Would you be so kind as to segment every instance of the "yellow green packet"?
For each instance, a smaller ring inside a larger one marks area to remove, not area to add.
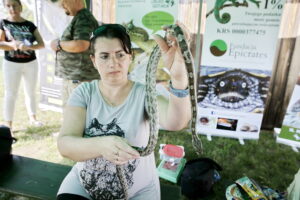
[[[253,180],[252,180],[245,176],[237,180],[236,183],[237,184],[243,189],[252,200],[268,200],[268,199],[264,194],[262,191],[262,190],[258,184]]]

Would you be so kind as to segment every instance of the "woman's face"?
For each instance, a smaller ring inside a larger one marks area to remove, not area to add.
[[[112,84],[116,84],[120,83],[125,80],[127,80],[128,71],[132,56],[126,53],[122,47],[120,40],[116,38],[110,39],[102,37],[97,38],[94,46],[95,50],[95,54],[91,58],[93,62],[101,77],[101,80]]]
[[[5,0],[4,2],[4,6],[6,9],[9,15],[13,17],[17,17],[20,16],[21,10],[22,12],[22,6],[17,2],[19,1],[11,0]]]

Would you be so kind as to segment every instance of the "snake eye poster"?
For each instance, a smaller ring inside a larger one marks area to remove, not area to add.
[[[206,23],[205,32],[203,38],[202,58],[199,72],[197,94],[198,92],[198,122],[197,131],[201,134],[206,134],[209,138],[214,135],[219,136],[238,138],[242,144],[244,139],[258,139],[269,87],[276,48],[281,15],[285,1],[281,0],[207,0]]]

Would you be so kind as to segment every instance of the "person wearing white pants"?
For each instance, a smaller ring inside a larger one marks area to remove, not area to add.
[[[3,3],[8,15],[6,19],[0,20],[0,49],[4,50],[3,72],[4,80],[4,120],[8,127],[12,128],[12,124],[15,107],[15,104],[21,79],[23,78],[24,82],[25,100],[26,105],[31,125],[39,126],[43,124],[36,119],[36,107],[35,92],[38,74],[38,67],[36,59],[35,50],[43,48],[44,44],[43,40],[38,31],[37,27],[31,22],[21,17],[22,7],[20,0],[4,0]]]
[[[21,80],[23,78],[24,89],[25,97],[25,102],[28,114],[32,123],[36,120],[36,97],[35,99],[36,93],[36,89],[38,73],[38,66],[36,60],[26,63],[16,63],[5,60],[3,62],[4,90],[4,107],[3,112],[5,121],[13,121],[13,116],[15,108],[15,105]],[[36,126],[38,123],[36,121]]]

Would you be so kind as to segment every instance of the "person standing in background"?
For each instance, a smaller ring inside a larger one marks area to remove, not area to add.
[[[7,18],[0,21],[0,49],[4,50],[5,54],[3,62],[4,90],[4,120],[7,126],[12,129],[13,117],[15,108],[15,104],[21,79],[23,77],[24,82],[25,102],[31,125],[36,126],[40,126],[44,125],[36,119],[36,86],[38,78],[38,64],[36,58],[35,50],[43,48],[44,44],[43,40],[36,26],[31,22],[21,17],[22,7],[20,0],[3,0],[3,4],[8,14]]]
[[[68,26],[64,31],[60,39],[56,39],[51,42],[51,47],[56,53],[56,62],[55,75],[63,79],[63,88],[62,93],[63,109],[67,101],[72,90],[76,87],[82,82],[90,81],[96,79],[100,79],[99,74],[93,66],[92,62],[90,58],[90,49],[89,51],[90,42],[89,41],[92,31],[98,27],[98,23],[94,16],[85,8],[85,4],[84,0],[62,0],[61,4],[66,14],[70,16],[74,16],[72,20]]]

